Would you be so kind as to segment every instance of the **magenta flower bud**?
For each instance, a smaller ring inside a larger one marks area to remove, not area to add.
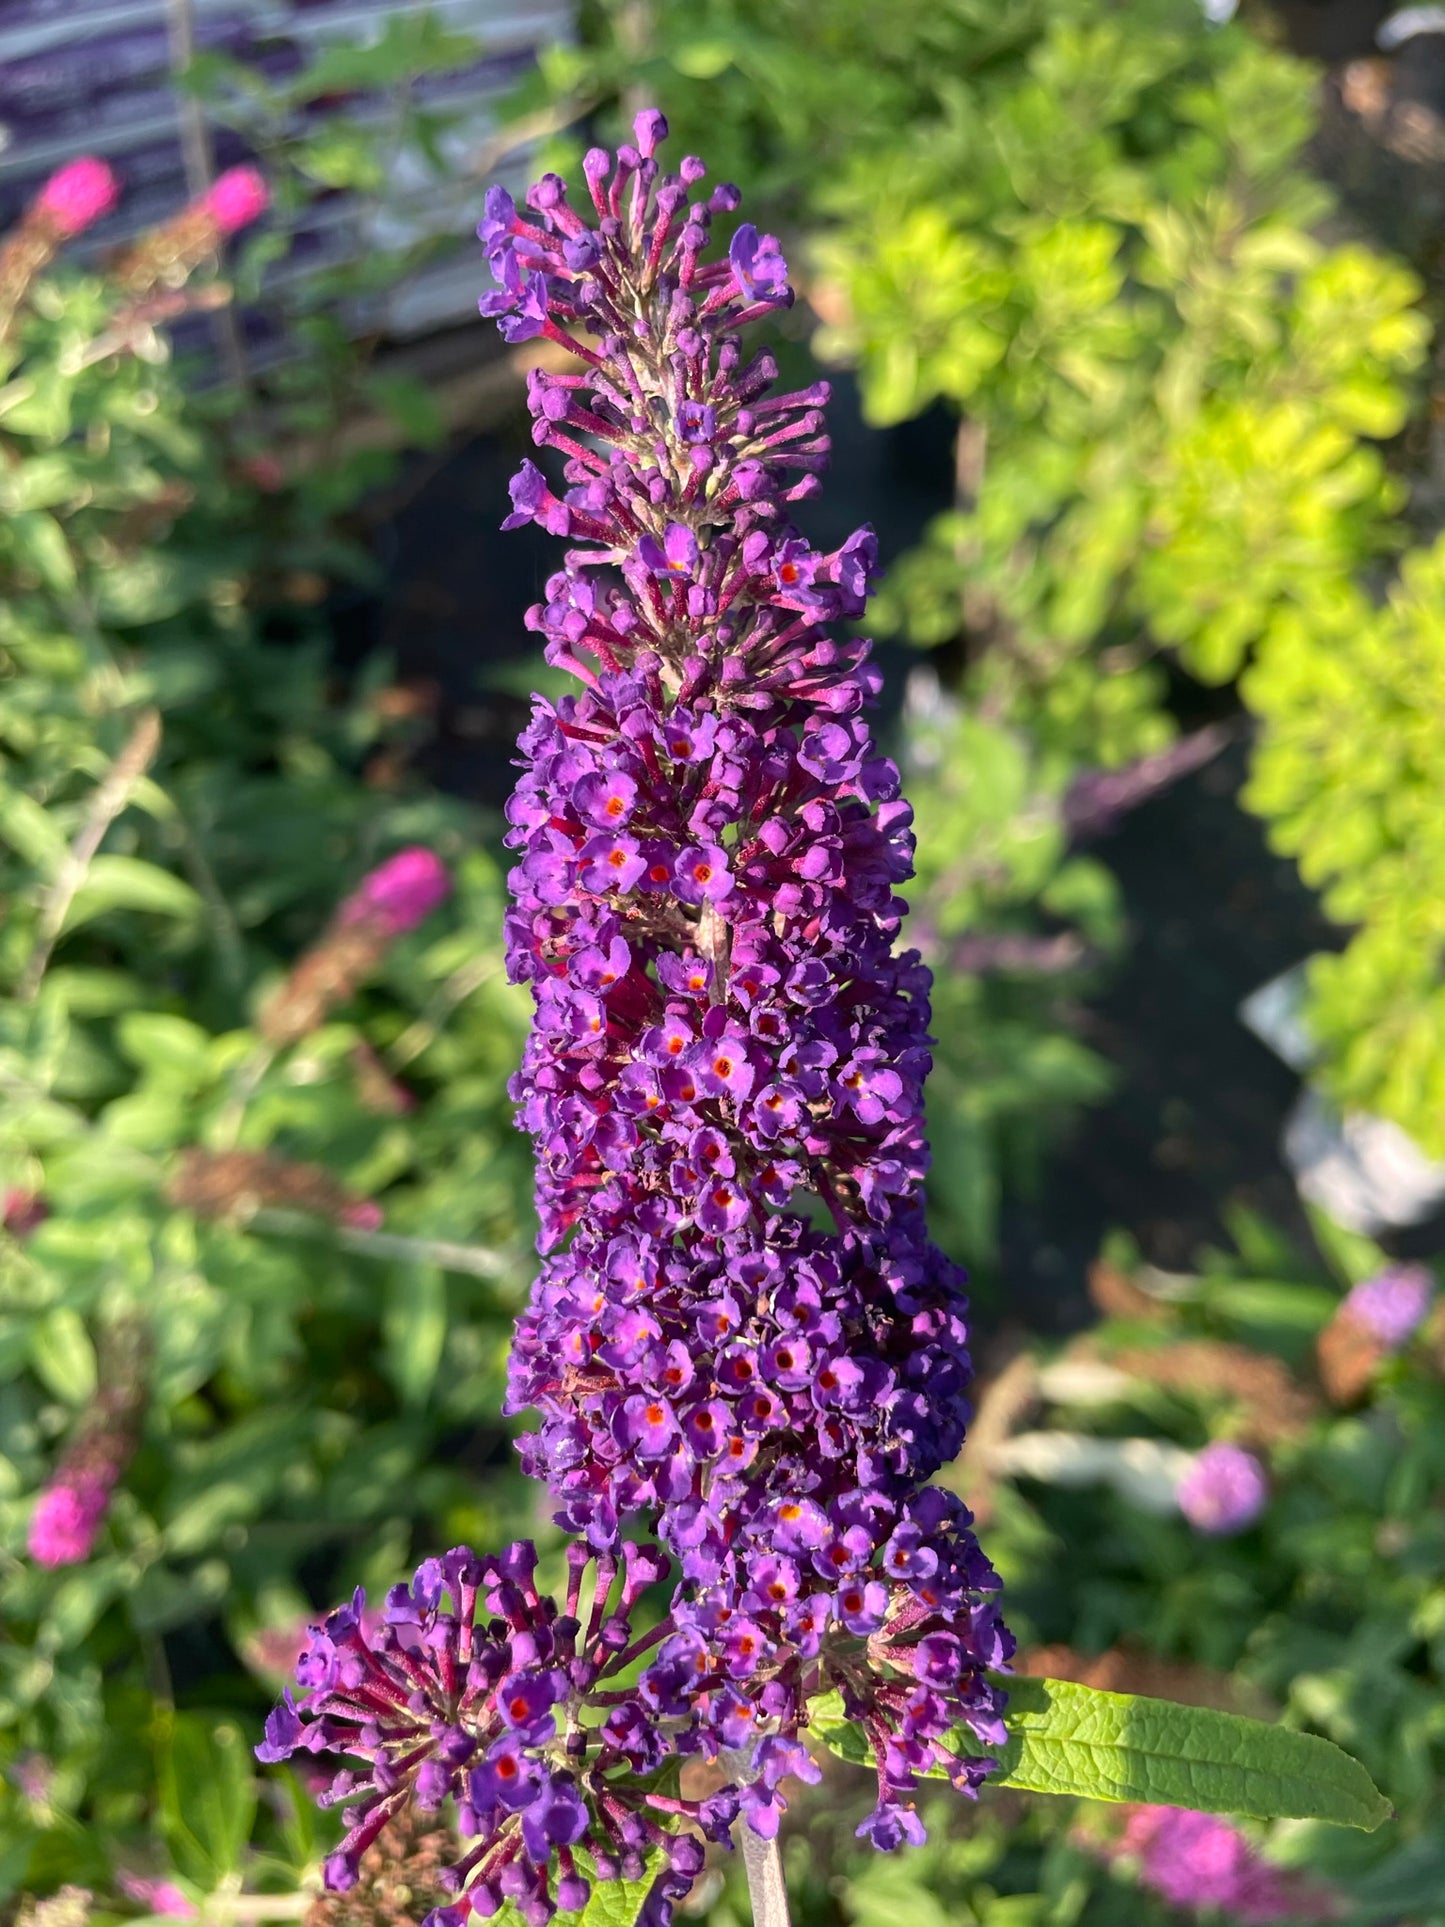
[[[212,185],[200,203],[223,235],[231,235],[258,219],[270,205],[270,191],[264,178],[255,166],[241,165],[223,172]]]
[[[24,1240],[51,1214],[43,1196],[15,1187],[6,1190],[0,1200],[0,1224],[5,1232],[17,1240]]]
[[[54,173],[44,185],[35,203],[35,210],[64,238],[74,238],[111,211],[119,198],[119,181],[110,166],[98,157],[85,156],[67,163]]]
[[[1392,1267],[1353,1288],[1343,1302],[1342,1310],[1386,1351],[1398,1350],[1411,1337],[1427,1315],[1434,1293],[1434,1279],[1424,1265],[1406,1264]]]
[[[341,907],[338,920],[345,924],[376,919],[393,935],[400,935],[417,926],[449,896],[452,887],[450,875],[442,861],[426,847],[413,846],[398,853],[369,874]]]
[[[54,1567],[83,1562],[88,1556],[109,1504],[110,1486],[97,1480],[73,1484],[59,1481],[41,1493],[31,1518],[27,1541],[29,1553],[41,1566]]]
[[[1196,1530],[1209,1536],[1227,1536],[1244,1530],[1258,1518],[1268,1499],[1268,1483],[1264,1467],[1255,1455],[1232,1443],[1217,1441],[1203,1449],[1180,1481],[1175,1495],[1181,1512]]]

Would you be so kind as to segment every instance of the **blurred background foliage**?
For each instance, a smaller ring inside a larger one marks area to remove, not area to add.
[[[1444,579],[1429,379],[1440,260],[1394,257],[1332,196],[1317,163],[1320,70],[1285,51],[1267,13],[1216,26],[1189,0],[588,0],[577,41],[548,48],[475,165],[569,165],[649,100],[783,238],[803,296],[778,345],[790,368],[830,364],[867,424],[944,450],[940,496],[898,543],[874,617],[892,692],[882,727],[905,767],[920,839],[912,931],[935,965],[934,1225],[978,1279],[985,1372],[971,1447],[949,1476],[977,1509],[1037,1669],[1268,1713],[1328,1733],[1365,1761],[1401,1817],[1370,1839],[1286,1825],[1255,1844],[1330,1883],[1330,1918],[1444,1922],[1445,1340],[1437,1314],[1405,1347],[1339,1359],[1340,1297],[1387,1257],[1316,1213],[1304,1243],[1242,1214],[1187,1273],[1153,1267],[1143,1226],[1123,1224],[1091,1275],[1097,1322],[1065,1341],[1026,1330],[999,1250],[1002,1201],[1048,1184],[1051,1156],[1121,1078],[1088,1010],[1125,967],[1134,933],[1107,836],[1131,810],[1245,739],[1245,800],[1338,929],[1309,969],[1310,1078],[1334,1104],[1399,1124],[1430,1157],[1445,1154],[1445,843],[1440,828]],[[425,89],[478,57],[446,11],[399,5],[372,44],[329,44],[283,70],[205,52],[185,86],[263,160],[278,218],[175,285],[167,314],[138,314],[105,263],[48,269],[0,349],[0,1615],[0,1895],[28,1927],[201,1911],[214,1922],[302,1918],[334,1827],[291,1775],[253,1773],[248,1749],[308,1612],[456,1541],[547,1531],[497,1413],[509,1324],[530,1280],[530,1170],[505,1097],[527,1006],[503,981],[497,785],[462,800],[425,779],[434,711],[411,663],[342,648],[349,611],[386,583],[385,482],[436,474],[450,424],[433,388],[387,346],[386,305],[475,214],[480,178],[457,167],[456,118]],[[1176,1919],[1120,1848],[1117,1819],[1012,1795],[939,1813],[926,1851],[879,1860],[850,1838],[867,1792],[837,1761],[797,1810],[788,1868],[800,1926],[950,1921],[988,1927],[1102,1927]],[[280,277],[288,228],[341,191],[379,208],[398,173],[431,184],[443,217],[303,279]],[[1201,1538],[1177,1510],[1178,1469],[1219,1438],[1244,1442],[1269,1466],[1270,1504],[1238,1537]],[[102,1445],[123,1471],[90,1557],[47,1570],[26,1551],[37,1492]],[[357,954],[342,912],[369,871],[418,845],[448,866],[451,895],[418,926]],[[219,382],[168,344],[234,298],[301,348]],[[479,700],[505,720],[536,676],[519,634]],[[718,1867],[697,1897],[720,1927],[748,1918],[735,1870]],[[472,329],[464,350],[513,397],[517,373]]]

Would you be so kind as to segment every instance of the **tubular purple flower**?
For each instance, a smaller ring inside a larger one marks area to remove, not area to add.
[[[825,384],[776,396],[777,363],[765,348],[746,358],[738,330],[792,301],[778,242],[743,224],[723,257],[708,254],[712,216],[737,207],[736,189],[689,201],[702,164],[664,176],[653,153],[666,127],[650,112],[615,158],[593,149],[583,166],[596,224],[585,223],[554,176],[531,190],[528,216],[491,194],[481,232],[500,290],[484,306],[573,350],[581,372],[531,374],[535,442],[561,459],[560,479],[524,464],[508,525],[565,511],[571,547],[527,621],[581,691],[535,705],[510,806],[509,971],[533,990],[536,1018],[512,1092],[536,1150],[543,1268],[515,1337],[507,1409],[541,1414],[522,1447],[526,1470],[550,1483],[563,1525],[606,1553],[628,1519],[645,1518],[682,1566],[671,1625],[639,1683],[652,1718],[690,1717],[704,1751],[797,1738],[810,1694],[835,1686],[875,1743],[880,1805],[864,1830],[882,1846],[922,1834],[911,1796],[932,1764],[973,1793],[992,1763],[943,1744],[960,1725],[997,1742],[1002,1695],[984,1676],[1013,1651],[967,1509],[925,1483],[962,1445],[969,1366],[962,1275],[928,1240],[922,1202],[930,979],[916,951],[895,949],[906,906],[895,891],[911,875],[911,813],[864,720],[881,684],[866,643],[828,628],[861,612],[878,559],[871,529],[816,553],[789,520],[826,465]],[[775,1831],[778,1803],[757,1754],[745,1806],[755,1829]]]

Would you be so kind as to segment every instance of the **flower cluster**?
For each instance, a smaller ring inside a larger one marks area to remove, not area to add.
[[[537,1016],[513,1094],[537,1147],[543,1269],[514,1343],[509,1409],[541,1412],[524,1461],[557,1495],[560,1522],[606,1549],[629,1517],[646,1514],[683,1572],[670,1637],[642,1682],[661,1713],[693,1712],[712,1746],[801,1730],[808,1690],[833,1683],[876,1737],[881,1799],[865,1828],[882,1847],[922,1832],[911,1800],[919,1772],[941,1761],[972,1791],[989,1762],[953,1756],[942,1736],[963,1722],[985,1741],[999,1738],[998,1697],[982,1675],[1011,1652],[992,1597],[997,1585],[960,1503],[923,1484],[961,1445],[968,1374],[962,1274],[929,1243],[921,1204],[930,981],[916,951],[895,952],[911,858],[910,811],[864,720],[879,686],[864,640],[838,640],[828,624],[862,614],[877,554],[868,528],[824,554],[798,533],[788,510],[819,487],[826,385],[777,396],[772,355],[744,356],[739,331],[792,300],[778,243],[743,224],[719,258],[705,259],[712,218],[737,210],[734,188],[691,199],[705,171],[692,157],[664,176],[654,153],[666,123],[651,111],[637,118],[637,146],[585,157],[593,225],[553,175],[533,187],[526,215],[494,187],[480,231],[500,291],[481,302],[511,341],[542,334],[575,354],[580,372],[531,374],[535,443],[562,456],[562,493],[529,460],[513,482],[510,527],[532,520],[574,544],[528,620],[581,692],[535,706],[510,806],[509,970],[532,988]],[[761,1782],[742,1797],[757,1830],[775,1829],[777,1801]]]
[[[1343,1910],[1339,1896],[1323,1886],[1265,1862],[1245,1836],[1225,1819],[1188,1809],[1148,1806],[1133,1810],[1116,1851],[1137,1861],[1139,1882],[1176,1907],[1204,1911],[1221,1910],[1247,1926],[1283,1920],[1327,1921],[1337,1918]]]
[[[120,186],[108,162],[85,155],[63,165],[47,180],[35,202],[31,218],[48,223],[60,238],[72,239],[110,212],[118,200]]]
[[[301,1698],[288,1694],[268,1719],[260,1760],[340,1752],[360,1764],[336,1770],[320,1804],[342,1806],[347,1835],[324,1869],[328,1889],[344,1892],[356,1885],[363,1856],[391,1822],[454,1804],[465,1846],[455,1862],[436,1871],[439,1888],[461,1898],[428,1916],[434,1927],[460,1927],[468,1913],[487,1919],[511,1900],[531,1927],[585,1906],[593,1879],[638,1879],[662,1856],[644,1919],[664,1923],[673,1898],[687,1891],[702,1864],[701,1835],[725,1840],[738,1808],[731,1788],[694,1802],[662,1792],[649,1780],[674,1752],[686,1720],[662,1727],[635,1690],[608,1687],[652,1642],[634,1638],[630,1616],[638,1598],[666,1569],[657,1553],[632,1545],[595,1557],[579,1546],[569,1553],[567,1594],[562,1606],[536,1589],[536,1550],[524,1541],[493,1558],[462,1548],[420,1565],[411,1584],[391,1590],[379,1628],[369,1621],[362,1592],[314,1628],[296,1669]]]
[[[1211,1536],[1227,1536],[1244,1530],[1258,1518],[1268,1500],[1269,1488],[1266,1472],[1258,1457],[1239,1446],[1223,1440],[1204,1447],[1179,1482],[1175,1498],[1184,1517],[1201,1533]]]
[[[922,1207],[930,980],[916,950],[896,951],[912,854],[909,809],[864,720],[880,684],[865,642],[829,632],[862,614],[877,558],[871,530],[817,552],[789,519],[825,466],[824,385],[776,396],[773,356],[744,357],[739,331],[792,301],[777,241],[740,225],[723,256],[706,258],[712,219],[737,211],[735,188],[694,200],[701,162],[661,174],[662,116],[645,112],[633,146],[583,162],[595,223],[583,220],[554,175],[532,188],[527,215],[494,187],[479,231],[500,291],[480,303],[512,342],[543,335],[571,352],[578,372],[533,372],[529,396],[536,444],[561,456],[561,494],[530,460],[512,483],[511,528],[533,520],[573,544],[528,621],[581,690],[535,707],[510,808],[509,971],[533,993],[536,1019],[512,1093],[536,1147],[542,1269],[515,1335],[507,1408],[540,1415],[522,1450],[573,1537],[563,1611],[534,1591],[532,1549],[427,1563],[372,1636],[356,1602],[319,1628],[297,1671],[307,1695],[273,1714],[261,1757],[341,1750],[363,1761],[331,1784],[349,1828],[326,1882],[345,1891],[371,1841],[408,1809],[454,1804],[467,1840],[433,1927],[516,1900],[530,1922],[582,1905],[589,1883],[663,1864],[643,1918],[660,1927],[701,1864],[701,1840],[777,1833],[785,1780],[818,1777],[803,1741],[810,1700],[830,1690],[869,1736],[879,1800],[859,1831],[885,1850],[924,1834],[914,1800],[926,1772],[973,1794],[993,1764],[972,1744],[1002,1741],[1001,1694],[986,1675],[1014,1650],[966,1508],[926,1482],[962,1445],[969,1366],[962,1275],[928,1240]],[[738,1781],[697,1802],[660,1790],[670,1761],[721,1756]],[[678,1580],[665,1617],[634,1640],[631,1607],[673,1560]],[[327,937],[333,948],[374,927],[381,900],[354,898]],[[295,1027],[281,998],[262,1021],[273,1043]],[[622,1537],[635,1521],[668,1549],[653,1553]],[[593,1606],[582,1611],[582,1573],[594,1560]]]

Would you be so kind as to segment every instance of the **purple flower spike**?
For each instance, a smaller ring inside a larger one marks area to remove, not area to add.
[[[969,1370],[963,1274],[929,1241],[923,1207],[930,980],[917,952],[899,944],[912,856],[909,809],[866,724],[881,685],[864,640],[828,628],[859,616],[877,570],[877,540],[866,527],[829,553],[810,547],[790,519],[826,464],[825,384],[778,395],[775,358],[739,336],[792,298],[778,242],[744,223],[725,252],[709,245],[712,217],[737,209],[735,188],[692,202],[701,163],[661,171],[662,117],[643,113],[633,146],[586,156],[586,219],[553,177],[527,199],[536,221],[490,201],[483,227],[504,327],[534,324],[574,353],[573,373],[532,372],[527,399],[552,478],[528,463],[513,487],[514,524],[564,514],[569,549],[527,622],[579,687],[554,702],[536,699],[509,815],[509,975],[531,987],[535,1017],[512,1093],[536,1149],[541,1268],[512,1347],[507,1410],[539,1417],[521,1442],[525,1469],[550,1485],[559,1524],[606,1553],[641,1523],[677,1558],[681,1582],[637,1683],[638,1709],[610,1708],[605,1734],[636,1772],[653,1770],[664,1724],[685,1721],[688,1751],[751,1753],[747,1784],[716,1796],[710,1821],[776,1833],[786,1780],[809,1776],[802,1740],[810,1695],[837,1686],[878,1759],[879,1806],[864,1831],[883,1849],[923,1837],[912,1795],[933,1768],[975,1792],[992,1764],[956,1747],[960,1727],[996,1744],[1003,1696],[985,1675],[1011,1655],[991,1569],[960,1501],[926,1483],[962,1446]],[[677,1858],[643,1914],[660,1920],[692,1875]]]
[[[1268,1483],[1263,1465],[1253,1454],[1229,1442],[1217,1441],[1203,1449],[1179,1483],[1176,1496],[1181,1511],[1198,1532],[1213,1536],[1231,1535],[1247,1528],[1261,1514],[1268,1499]]]

